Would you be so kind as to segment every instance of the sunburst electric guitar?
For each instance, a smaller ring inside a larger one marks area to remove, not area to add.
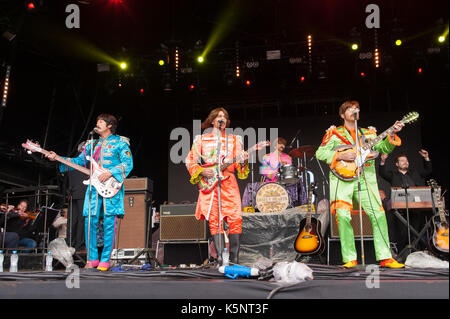
[[[112,176],[104,182],[102,184],[98,178],[101,174],[109,171],[100,166],[94,159],[91,160],[92,166],[92,176],[89,169],[73,163],[59,156],[56,156],[55,160],[73,168],[87,175],[91,175],[90,179],[92,184],[100,195],[105,198],[110,198],[114,196],[118,193],[121,188],[123,183],[119,182]],[[32,152],[38,152],[48,156],[49,151],[41,148],[40,145],[27,140],[27,142],[22,144],[24,148]],[[87,180],[83,181],[83,184],[88,185],[90,182],[88,178]],[[89,161],[89,156],[85,158]]]
[[[362,169],[367,161],[375,159],[380,154],[376,151],[372,150],[373,146],[383,139],[387,136],[393,133],[394,129],[394,125],[373,139],[367,139],[363,136],[359,136],[359,142],[361,153],[358,154],[356,144],[352,145],[342,145],[335,148],[334,150],[342,154],[350,152],[357,154],[355,160],[351,161],[345,161],[343,160],[337,161],[335,166],[331,170],[337,177],[343,180],[348,181],[354,180],[358,178],[358,169],[361,174]],[[420,116],[417,112],[410,112],[401,119],[400,122],[405,124],[413,122]]]
[[[438,194],[438,186],[435,180],[431,179],[428,183],[431,187],[436,207],[437,205],[438,213],[432,218],[434,228],[434,232],[429,241],[429,247],[431,251],[437,255],[445,257],[448,259],[449,249],[449,222],[448,215],[446,216],[442,201]]]
[[[302,255],[307,255],[322,254],[325,247],[325,243],[321,234],[321,222],[312,215],[311,203],[312,193],[315,187],[315,183],[313,183],[309,186],[308,193],[308,210],[307,215],[300,223],[299,229],[300,231],[294,243],[294,247],[297,252]]]
[[[215,174],[214,176],[210,178],[202,177],[198,184],[199,190],[205,194],[209,193],[214,190],[219,181],[225,180],[229,178],[229,176],[223,176],[222,173],[226,168],[235,163],[243,160],[243,153],[234,158],[230,161],[225,162],[223,157],[220,161],[221,163],[217,174],[217,168],[218,164],[208,164],[200,166],[203,168],[209,168],[214,170]],[[271,145],[269,141],[263,141],[256,144],[248,150],[248,154],[261,149],[264,147]]]

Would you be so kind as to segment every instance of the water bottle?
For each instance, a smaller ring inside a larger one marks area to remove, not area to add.
[[[229,264],[229,253],[226,247],[225,247],[223,252],[222,255],[222,261],[223,259],[222,264],[224,266],[228,266]]]
[[[10,272],[17,272],[18,270],[18,261],[19,255],[18,257],[17,251],[13,251],[11,256],[10,259]]]
[[[3,272],[3,265],[4,259],[4,255],[2,250],[0,250],[0,272]]]
[[[53,271],[52,265],[53,259],[52,253],[49,251],[46,256],[46,264],[45,271],[51,272],[52,271]]]

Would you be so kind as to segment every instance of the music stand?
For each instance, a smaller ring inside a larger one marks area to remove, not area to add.
[[[36,230],[38,234],[43,234],[43,239],[44,243],[43,250],[47,250],[49,236],[48,235],[48,230],[53,223],[58,214],[62,211],[61,210],[46,206],[42,206],[40,209],[38,214],[32,224],[32,225]]]

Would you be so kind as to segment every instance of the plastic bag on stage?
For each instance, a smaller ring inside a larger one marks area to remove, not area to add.
[[[74,264],[73,257],[72,257],[76,249],[72,247],[68,247],[64,238],[57,238],[49,243],[48,249],[56,259],[62,263],[66,268]]]
[[[313,272],[311,268],[304,264],[294,261],[289,263],[287,262],[280,262],[275,264],[273,268],[273,275],[276,282],[283,284],[293,284],[303,282],[307,280],[313,280]]]
[[[447,261],[442,260],[427,253],[423,251],[419,251],[417,252],[411,253],[407,258],[405,264],[407,267],[418,268],[444,268],[449,269],[449,262]]]

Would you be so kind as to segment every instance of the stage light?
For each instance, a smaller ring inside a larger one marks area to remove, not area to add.
[[[120,63],[120,68],[124,70],[125,69],[127,68],[127,64],[125,62],[121,62],[123,63]]]
[[[197,59],[197,60],[199,63],[203,63],[204,61],[204,60],[203,56],[199,56]]]
[[[190,83],[189,90],[192,91],[195,89],[195,85],[191,84]]]
[[[352,47],[351,45],[352,50],[357,50],[358,48],[358,44],[354,43],[353,45],[352,43]]]
[[[398,38],[395,42],[396,46],[401,46],[402,45],[402,41],[399,39]]]
[[[374,58],[375,62],[375,66],[377,69],[380,65],[379,51],[378,48],[375,48]]]
[[[248,80],[245,82],[246,86],[250,86],[251,85],[251,81],[249,80]]]
[[[162,66],[165,64],[164,59],[163,61],[162,59],[158,61],[158,63],[161,67]]]
[[[240,71],[239,66],[236,66],[236,77],[240,77]]]
[[[140,90],[140,94],[143,94],[144,93],[144,89],[142,87]]]
[[[305,77],[303,76],[300,77],[300,82],[305,82]]]
[[[6,72],[4,82],[2,98],[1,106],[4,107],[6,107],[9,88],[9,86],[10,72],[11,68],[9,64],[6,69]]]
[[[422,74],[423,72],[423,70],[420,66],[417,70],[418,75],[419,74]]]
[[[360,75],[361,77],[365,77],[365,73],[363,72],[361,72]]]
[[[35,9],[36,6],[35,5],[33,2],[29,2],[27,3],[27,7],[30,11],[31,10]]]
[[[179,65],[179,51],[177,47],[175,49],[175,81],[178,82]]]
[[[438,40],[441,44],[442,43],[445,41],[445,36],[439,36]]]

